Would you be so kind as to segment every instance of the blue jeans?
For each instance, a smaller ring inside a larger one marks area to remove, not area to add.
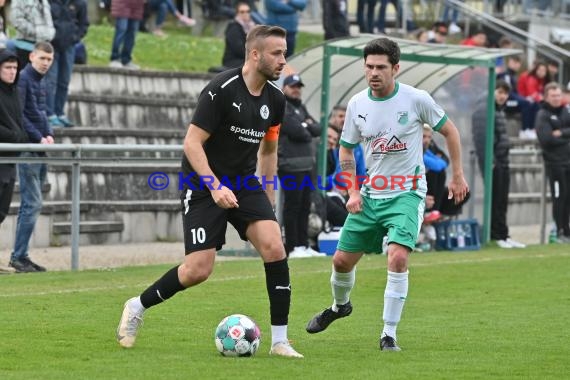
[[[29,242],[42,206],[42,186],[45,181],[47,172],[47,165],[39,163],[24,163],[17,165],[19,180],[21,202],[17,220],[15,245],[14,250],[11,255],[11,261],[15,261],[20,260],[28,256],[28,252]],[[37,157],[40,155],[35,152],[22,152],[20,157]]]
[[[402,8],[399,0],[380,0],[380,6],[378,16],[377,26],[379,31],[383,33],[385,32],[386,9],[389,2],[393,5],[396,10],[397,15],[396,18],[396,24],[400,24],[402,17]]]
[[[373,33],[374,15],[374,11],[377,1],[378,0],[357,0],[357,22],[359,26],[359,31],[362,33]],[[367,9],[366,16],[365,18],[364,11],[365,6]]]
[[[156,18],[155,23],[157,28],[160,28],[164,22],[168,11],[175,15],[176,9],[174,5],[171,0],[150,0],[149,5],[150,9],[154,12],[156,12]]]
[[[75,46],[73,45],[62,51],[55,51],[52,65],[46,75],[46,103],[48,116],[57,115],[55,116],[60,116],[64,115],[64,107],[67,100],[69,83],[71,78],[75,57]]]
[[[115,21],[115,32],[112,47],[111,61],[120,60],[123,65],[130,63],[132,59],[132,53],[135,43],[135,37],[139,27],[139,20],[123,18],[117,18]]]

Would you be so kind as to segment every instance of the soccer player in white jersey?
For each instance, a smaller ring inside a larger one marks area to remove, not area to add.
[[[388,266],[387,283],[384,294],[383,329],[380,336],[380,349],[387,351],[400,351],[396,338],[396,329],[401,316],[408,289],[408,255],[414,247],[422,223],[426,190],[425,171],[422,155],[422,124],[426,123],[445,137],[452,164],[452,178],[449,184],[449,197],[458,202],[464,199],[468,191],[461,163],[461,148],[458,130],[442,109],[427,92],[397,82],[395,78],[399,70],[400,49],[397,43],[387,38],[381,38],[368,42],[363,51],[365,75],[369,87],[353,96],[348,105],[339,154],[341,167],[344,172],[342,179],[349,187],[349,199],[346,205],[349,215],[344,225],[334,257],[331,284],[334,299],[331,307],[316,315],[309,322],[305,330],[310,333],[317,333],[326,329],[334,320],[351,315],[350,293],[355,283],[355,267],[364,253],[380,252],[383,236],[388,235]],[[356,178],[353,149],[359,142],[364,149],[368,178]],[[358,190],[358,182],[363,183],[362,189]]]

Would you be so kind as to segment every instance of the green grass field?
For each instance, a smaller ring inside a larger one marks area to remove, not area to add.
[[[168,38],[160,38],[148,33],[137,33],[136,44],[133,53],[133,61],[138,64],[144,69],[149,69],[169,71],[207,72],[209,66],[220,66],[224,48],[224,40],[221,38],[191,35],[189,29],[178,27],[168,23],[165,30],[168,34]],[[100,25],[91,25],[84,41],[86,45],[88,54],[88,64],[94,66],[107,66],[109,62],[114,29],[111,25],[106,24]],[[323,35],[301,32],[297,36],[297,52],[322,42]]]
[[[570,313],[570,253],[566,245],[550,245],[510,251],[495,249],[466,253],[414,254],[411,259],[410,291],[398,333],[402,353],[382,353],[378,348],[385,277],[385,256],[365,256],[357,269],[357,283],[352,295],[354,311],[351,317],[336,322],[322,334],[310,335],[303,331],[306,321],[331,302],[329,282],[331,261],[327,258],[292,260],[290,264],[293,288],[293,297],[289,333],[294,345],[306,358],[301,360],[269,357],[268,352],[270,343],[268,309],[262,265],[259,260],[218,261],[214,274],[207,283],[177,295],[166,303],[148,311],[135,349],[122,350],[113,339],[124,300],[137,294],[164,272],[169,266],[136,267],[113,270],[0,276],[0,320],[2,324],[0,339],[0,379],[377,379],[520,379],[562,379],[570,373],[570,352],[568,320]],[[264,335],[258,354],[252,358],[226,358],[217,353],[213,339],[215,327],[224,316],[237,312],[247,314],[256,319]]]

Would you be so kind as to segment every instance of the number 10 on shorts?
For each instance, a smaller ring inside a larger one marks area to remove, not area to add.
[[[201,228],[194,228],[190,230],[192,236],[192,240],[193,244],[202,243],[204,243],[206,239],[206,233],[204,228],[200,227]]]

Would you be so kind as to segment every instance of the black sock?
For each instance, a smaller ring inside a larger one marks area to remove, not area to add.
[[[282,259],[284,260],[264,264],[266,276],[266,285],[269,297],[271,325],[279,326],[280,325],[288,325],[288,317],[290,308],[291,294],[291,289],[289,271],[287,259]]]
[[[144,291],[143,292],[140,297],[143,307],[148,308],[161,303],[170,298],[176,293],[185,289],[185,288],[180,282],[178,278],[178,265],[167,272],[158,280]]]

